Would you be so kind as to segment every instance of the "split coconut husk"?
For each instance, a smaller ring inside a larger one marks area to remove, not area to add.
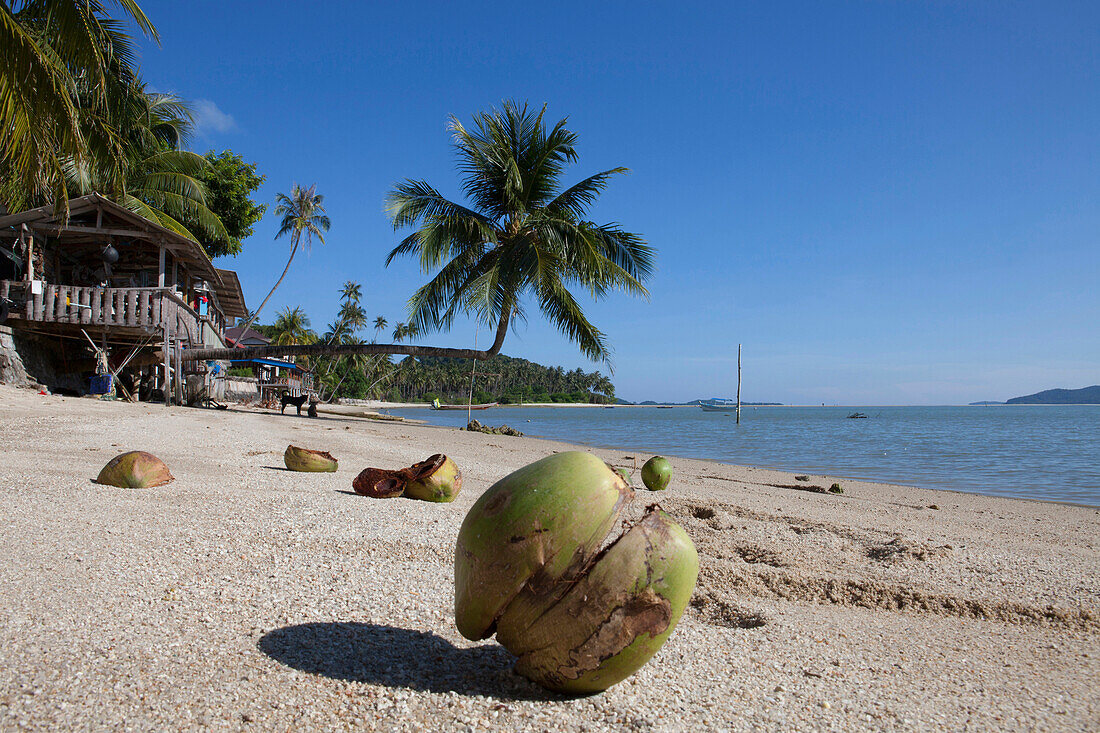
[[[374,498],[394,498],[402,495],[408,482],[406,477],[399,471],[376,468],[365,468],[353,481],[353,489],[357,494]]]
[[[118,455],[105,465],[96,479],[96,483],[123,488],[149,488],[167,484],[174,480],[165,463],[151,453],[140,451],[131,451]]]
[[[289,445],[284,454],[284,463],[289,470],[300,472],[337,472],[338,464],[337,459],[327,452],[308,449]]]
[[[455,462],[443,454],[435,454],[424,461],[417,463],[405,470],[408,480],[405,490],[405,495],[414,499],[435,502],[453,502],[457,496],[462,486],[462,475]]]
[[[376,468],[366,468],[353,480],[353,488],[357,494],[375,498],[392,498],[404,495],[410,498],[434,502],[452,502],[461,490],[462,476],[455,462],[443,454],[435,454],[425,460],[403,469],[395,470]]]

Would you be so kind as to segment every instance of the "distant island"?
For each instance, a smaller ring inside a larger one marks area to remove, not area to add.
[[[1100,385],[1096,385],[1077,389],[1055,389],[1045,390],[1034,394],[1012,398],[1003,403],[987,401],[970,403],[972,405],[1019,404],[1100,404]]]

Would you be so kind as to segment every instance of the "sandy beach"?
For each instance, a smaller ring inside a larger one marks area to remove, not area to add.
[[[701,556],[701,574],[692,604],[666,646],[639,673],[600,695],[569,699],[545,692],[511,672],[511,657],[495,641],[467,642],[453,626],[452,552],[461,519],[478,495],[500,477],[567,444],[322,414],[318,419],[249,411],[214,411],[56,397],[0,386],[0,426],[7,446],[0,461],[5,497],[0,538],[0,729],[215,729],[672,730],[1097,730],[1100,717],[1100,509],[809,476],[674,458],[675,479],[659,501],[690,533]],[[400,467],[442,451],[453,457],[466,475],[462,494],[454,504],[365,499],[350,492],[352,478],[365,466]],[[131,449],[149,450],[164,459],[177,479],[163,488],[124,491],[91,481],[110,457]],[[282,452],[289,443],[331,451],[341,462],[336,474],[294,474],[283,469]],[[597,450],[614,467],[640,466],[647,454]],[[841,481],[843,496],[805,491]]]

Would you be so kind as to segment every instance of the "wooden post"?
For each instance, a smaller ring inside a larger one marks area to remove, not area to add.
[[[739,424],[741,411],[741,371],[742,373],[741,364],[741,344],[739,344],[738,351],[738,371],[737,394],[736,423]]]
[[[165,288],[166,252],[165,246],[161,243],[159,250],[158,279],[158,287]]]
[[[170,379],[169,340],[167,327],[164,327],[163,348],[162,354],[163,358],[163,370],[162,393],[163,393],[166,407],[170,406],[171,402]]]
[[[152,332],[153,326],[150,316],[150,291],[142,289],[139,296],[138,313],[138,325],[143,328],[147,328]]]
[[[56,310],[58,303],[59,295],[58,288],[53,284],[47,284],[45,290],[45,296],[43,320],[49,322],[56,320]]]
[[[172,262],[171,283],[169,287],[176,288],[178,283],[178,260],[174,254],[173,256]]]
[[[472,419],[471,415],[472,407],[472,395],[474,384],[476,360],[472,360],[469,395],[468,398],[468,426]],[[474,347],[476,350],[477,336],[477,330],[475,330],[474,343]]]
[[[30,281],[35,280],[34,263],[34,237],[32,233],[26,239],[27,254],[28,262],[25,280]]]
[[[183,406],[185,397],[184,388],[184,382],[182,364],[182,359],[183,341],[181,339],[176,341],[175,360],[176,381],[177,389],[177,403]]]

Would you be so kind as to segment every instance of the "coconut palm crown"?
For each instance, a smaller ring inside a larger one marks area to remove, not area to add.
[[[537,112],[508,100],[500,108],[477,114],[470,129],[453,116],[450,121],[464,193],[472,204],[468,207],[448,200],[427,182],[408,179],[396,185],[387,197],[387,210],[396,229],[415,228],[387,257],[387,266],[400,255],[417,256],[422,272],[435,275],[410,298],[409,324],[421,332],[447,329],[460,312],[497,327],[494,349],[499,350],[511,322],[524,316],[524,303],[529,300],[591,359],[609,361],[610,351],[605,334],[588,320],[573,290],[580,288],[596,299],[616,289],[647,298],[644,282],[653,272],[655,251],[638,235],[625,231],[615,224],[594,224],[586,216],[611,178],[628,170],[620,167],[597,173],[561,191],[561,179],[568,165],[576,162],[575,139],[564,118],[548,129],[544,123],[545,106]]]

